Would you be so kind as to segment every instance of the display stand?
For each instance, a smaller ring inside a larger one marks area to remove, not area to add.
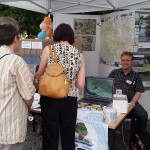
[[[22,39],[21,46],[21,48],[16,54],[22,57],[28,65],[30,69],[33,74],[35,73],[35,69],[37,65],[38,65],[40,61],[40,57],[39,57],[44,48],[48,45],[50,45],[54,44],[54,41],[51,39]],[[80,51],[82,51],[82,43],[81,39],[77,38],[76,40],[75,38],[75,43],[72,45],[75,47]]]

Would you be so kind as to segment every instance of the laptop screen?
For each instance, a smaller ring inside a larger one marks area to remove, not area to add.
[[[86,96],[90,95],[103,97],[108,98],[112,98],[113,92],[113,80],[112,78],[108,78],[94,77],[86,77],[86,85],[85,94]]]

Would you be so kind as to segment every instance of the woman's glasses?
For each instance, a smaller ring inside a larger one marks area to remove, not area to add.
[[[21,37],[19,35],[17,36],[16,36],[19,41],[21,41]]]

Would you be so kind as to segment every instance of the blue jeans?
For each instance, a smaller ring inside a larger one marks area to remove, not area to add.
[[[144,108],[138,103],[140,102],[136,102],[135,107],[128,116],[130,119],[131,117],[131,141],[134,141],[134,138],[137,133],[141,139],[142,141],[144,137],[144,132],[146,128],[147,125],[148,115]]]

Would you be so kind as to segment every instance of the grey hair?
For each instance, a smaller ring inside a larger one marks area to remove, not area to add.
[[[7,24],[11,24],[17,28],[18,30],[20,27],[20,26],[19,22],[14,19],[10,17],[0,17],[0,25]]]

